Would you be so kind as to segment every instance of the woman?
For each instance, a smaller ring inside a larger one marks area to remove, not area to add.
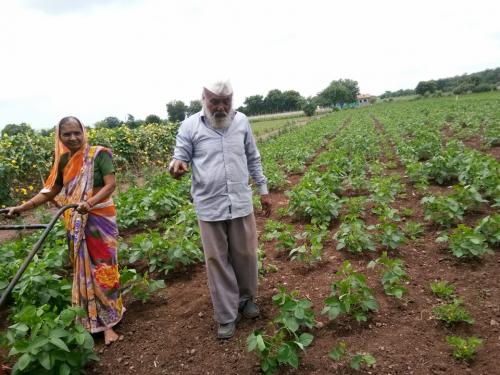
[[[70,246],[70,256],[74,270],[72,294],[72,304],[83,308],[88,317],[77,319],[92,333],[104,331],[105,343],[109,344],[119,339],[112,327],[120,321],[125,310],[120,293],[117,253],[117,237],[116,212],[111,196],[115,188],[115,179],[110,150],[100,146],[90,146],[87,142],[85,128],[77,118],[70,116],[62,119],[56,127],[55,136],[55,161],[50,174],[41,192],[24,204],[9,209],[9,215],[23,212],[55,199],[60,205],[78,204],[76,210],[65,210],[64,219]]]

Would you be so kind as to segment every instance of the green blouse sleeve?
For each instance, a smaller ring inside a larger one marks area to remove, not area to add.
[[[58,169],[58,173],[55,181],[55,185],[62,187],[63,185],[63,172],[64,168],[68,162],[69,158],[69,154],[67,153],[63,154],[62,154],[60,159],[59,162]]]
[[[111,156],[110,156],[108,152],[102,151],[97,155],[97,156],[95,161],[102,177],[112,174],[114,174],[115,171]]]

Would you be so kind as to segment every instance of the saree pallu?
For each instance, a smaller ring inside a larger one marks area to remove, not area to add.
[[[109,199],[104,202],[95,205],[87,215],[80,214],[76,211],[66,211],[65,220],[70,248],[70,256],[73,267],[72,305],[81,307],[86,313],[86,317],[76,319],[91,333],[101,332],[114,326],[120,321],[125,310],[121,299],[117,255],[117,244],[118,230],[116,220],[116,211],[113,200]],[[81,169],[77,175],[72,178],[65,173],[64,179],[69,179],[68,184],[64,184],[62,204],[77,203],[91,197],[93,184],[93,164],[95,156],[100,152],[109,152],[101,147],[87,147],[84,151]]]

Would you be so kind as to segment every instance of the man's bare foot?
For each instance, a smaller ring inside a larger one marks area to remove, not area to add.
[[[119,338],[118,334],[111,328],[104,330],[105,345],[109,345],[113,342],[117,341]]]

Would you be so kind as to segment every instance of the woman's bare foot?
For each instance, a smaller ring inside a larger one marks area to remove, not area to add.
[[[119,338],[118,334],[111,328],[104,330],[105,345],[109,345],[113,342],[117,341]]]

